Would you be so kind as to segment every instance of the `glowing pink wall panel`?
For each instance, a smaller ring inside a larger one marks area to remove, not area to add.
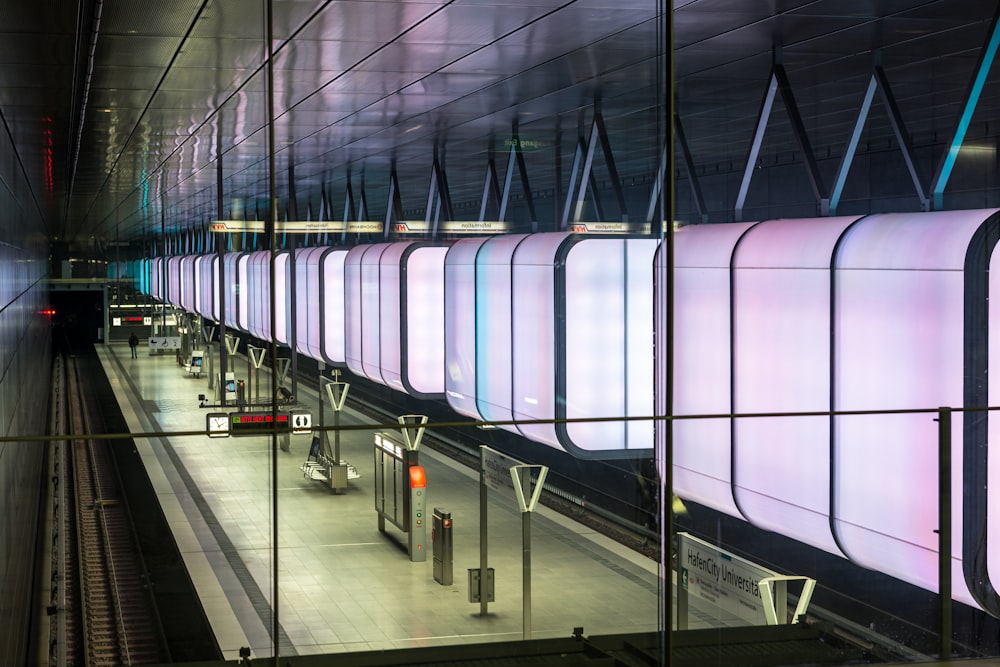
[[[517,245],[511,258],[511,399],[512,418],[519,420],[554,420],[556,396],[556,310],[555,264],[559,247],[571,237],[568,233],[531,234]],[[517,425],[517,430],[525,437],[561,449],[553,422]]]
[[[737,245],[733,260],[733,411],[738,414],[786,412],[826,412],[830,407],[831,258],[838,240],[856,217],[766,221],[750,229]],[[748,521],[771,531],[791,526],[798,540],[840,555],[830,530],[830,419],[825,416],[800,417],[758,417],[737,419],[734,424],[734,488],[737,505]]]
[[[320,330],[321,344],[320,351],[323,358],[329,363],[341,365],[346,363],[346,332],[348,319],[346,300],[347,296],[346,287],[345,261],[348,254],[347,250],[331,250],[322,255],[320,268],[321,290],[322,294]]]
[[[653,258],[658,242],[654,239],[618,239],[582,237],[570,247],[565,256],[564,319],[560,324],[564,329],[565,416],[570,420],[591,417],[648,417],[654,414],[653,371],[650,352],[653,344]],[[572,422],[565,425],[565,448],[580,453],[612,453],[638,450],[650,454],[653,444],[653,420]]]
[[[755,222],[713,225],[694,225],[682,228],[675,233],[674,269],[674,415],[726,415],[732,412],[731,399],[730,266],[732,254],[738,240]],[[673,421],[675,494],[737,517],[742,516],[734,504],[732,487],[731,420],[727,418],[683,420]],[[664,302],[666,285],[660,285],[659,302]]]
[[[879,215],[864,219],[847,233],[837,259],[835,346],[834,409],[839,411],[913,409],[963,405],[963,308],[965,256],[973,233],[986,216],[981,212],[958,211],[915,215]],[[835,418],[834,522],[845,553],[855,562],[887,573],[933,591],[937,589],[937,462],[937,429],[933,413],[870,415]],[[953,525],[962,526],[962,434],[958,418],[953,435],[953,482],[955,490]],[[961,571],[961,531],[956,531],[953,585],[956,599],[972,602]]]
[[[446,398],[451,408],[460,414],[479,420],[483,418],[476,407],[476,256],[487,239],[460,239],[448,249],[445,259],[444,274],[444,329],[445,359],[444,372]]]
[[[404,383],[406,392],[422,397],[443,396],[445,389],[445,317],[444,313],[445,285],[444,281],[445,259],[449,248],[443,247],[419,247],[410,252],[405,261],[405,307],[406,319],[403,330],[406,357]]]

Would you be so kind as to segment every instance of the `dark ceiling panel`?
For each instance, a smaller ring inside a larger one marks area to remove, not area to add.
[[[329,187],[339,211],[348,172],[357,185],[363,172],[372,210],[384,212],[389,165],[395,164],[407,203],[426,199],[427,173],[436,147],[446,159],[454,198],[469,202],[480,196],[487,157],[515,132],[545,148],[526,156],[533,189],[553,195],[566,189],[553,168],[557,150],[565,171],[599,107],[623,179],[645,183],[654,177],[665,125],[656,14],[660,0],[456,0],[452,2],[386,0],[332,1],[274,2],[274,110],[276,191],[287,192],[287,165],[294,161],[299,192]],[[268,199],[267,95],[264,3],[244,0],[182,0],[160,4],[103,0],[101,16],[78,17],[54,0],[0,5],[0,109],[51,236],[143,235],[216,215],[216,162],[221,145],[226,210]],[[996,6],[975,0],[678,0],[674,1],[676,106],[697,168],[741,171],[774,59],[782,61],[816,153],[836,157],[846,144],[875,63],[881,61],[911,135],[927,146],[952,131]],[[761,155],[777,160],[798,150],[784,107],[778,103],[769,121]],[[979,138],[1000,124],[1000,75],[990,77],[970,130]],[[876,108],[865,127],[865,140],[881,145],[893,141],[884,110]]]

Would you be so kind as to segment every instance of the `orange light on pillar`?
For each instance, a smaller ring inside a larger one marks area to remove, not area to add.
[[[409,468],[410,482],[410,488],[426,488],[426,480],[425,471],[422,466],[412,466]]]

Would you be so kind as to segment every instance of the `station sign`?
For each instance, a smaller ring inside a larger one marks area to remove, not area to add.
[[[677,558],[679,606],[690,596],[712,604],[751,625],[767,625],[767,620],[761,587],[768,585],[761,581],[778,576],[778,573],[751,562],[686,533],[679,533]]]
[[[148,345],[150,350],[162,350],[164,349],[179,350],[181,345],[181,337],[175,336],[158,336],[148,338]]]
[[[437,225],[437,231],[444,234],[497,234],[504,233],[510,230],[510,223],[503,221],[445,221]],[[391,224],[392,233],[403,235],[412,234],[420,234],[425,235],[431,233],[434,229],[434,224],[426,221],[417,220],[415,221],[401,221]]]
[[[526,466],[523,462],[506,455],[485,445],[481,445],[481,463],[483,479],[489,488],[495,491],[514,493],[514,487],[510,469],[517,466]]]
[[[290,412],[291,432],[294,434],[309,434],[312,429],[311,412],[303,410],[294,410]]]
[[[332,232],[339,233],[343,232],[352,233],[381,233],[383,229],[383,223],[378,221],[286,221],[275,223],[275,232],[279,234],[286,233],[309,233]],[[209,223],[209,231],[215,233],[238,233],[242,232],[263,233],[267,230],[265,221],[218,220]]]
[[[652,223],[605,222],[574,222],[569,224],[568,231],[579,234],[652,234]]]

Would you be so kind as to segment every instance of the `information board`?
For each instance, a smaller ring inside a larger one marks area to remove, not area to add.
[[[290,429],[289,412],[279,412],[275,413],[267,412],[230,413],[229,432],[231,436],[252,435],[262,435],[264,431],[270,432],[273,427],[278,433],[287,433]]]

